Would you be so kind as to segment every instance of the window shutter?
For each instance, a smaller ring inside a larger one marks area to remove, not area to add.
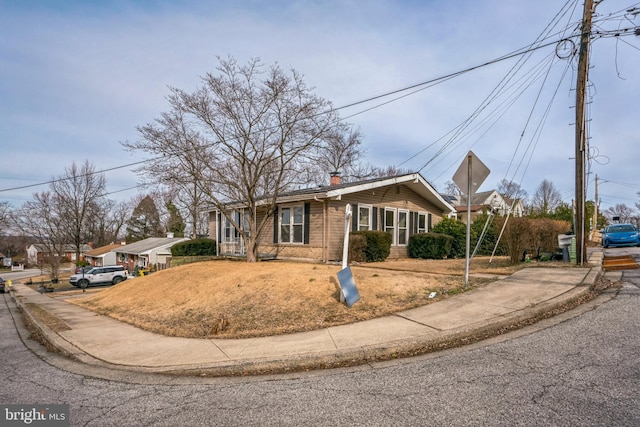
[[[415,234],[416,232],[416,228],[417,222],[416,220],[417,212],[409,212],[409,235]]]
[[[278,234],[279,236],[278,229],[278,207],[274,207],[273,221],[273,225],[274,223],[273,230],[273,243],[276,244],[278,243]]]
[[[378,230],[378,209],[377,207],[373,207],[372,212],[372,230]]]
[[[352,210],[351,221],[351,232],[358,231],[358,223],[359,209],[357,205],[356,205],[354,209]]]
[[[427,231],[430,232],[431,232],[432,226],[432,214],[430,213],[428,213],[427,220],[428,224],[427,227]]]
[[[221,213],[217,213],[216,217],[217,217],[218,237],[218,243],[221,243],[223,239],[223,237],[222,232],[223,234],[222,222],[224,217]]]
[[[310,224],[310,203],[308,202],[304,204],[304,219],[303,240],[303,244],[309,244]]]

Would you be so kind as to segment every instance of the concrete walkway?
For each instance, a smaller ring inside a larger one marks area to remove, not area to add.
[[[435,350],[459,342],[522,322],[566,304],[586,295],[601,272],[602,251],[590,256],[591,268],[562,267],[558,268],[527,268],[485,286],[442,301],[381,318],[309,332],[249,339],[196,339],[169,337],[145,331],[45,294],[41,294],[24,285],[15,284],[12,291],[15,301],[34,322],[47,340],[65,354],[87,364],[143,372],[221,376],[281,372],[358,364]],[[36,305],[63,322],[53,330],[35,316]]]

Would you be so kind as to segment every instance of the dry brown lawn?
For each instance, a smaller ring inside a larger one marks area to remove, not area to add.
[[[71,302],[147,330],[170,336],[205,338],[243,338],[305,331],[374,318],[438,301],[465,290],[464,283],[465,260],[401,260],[359,265],[351,267],[361,299],[351,309],[339,301],[339,284],[336,274],[342,266],[334,265],[273,261],[250,264],[239,261],[219,260],[181,266],[129,280],[81,299],[70,299]],[[508,266],[508,259],[499,257],[489,264],[488,258],[475,258],[471,265],[470,289],[481,286],[496,279],[497,275],[507,275],[521,267]],[[428,298],[433,291],[437,293],[435,298]]]

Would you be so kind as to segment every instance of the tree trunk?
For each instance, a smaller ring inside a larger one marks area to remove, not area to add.
[[[248,263],[254,263],[258,261],[257,251],[258,247],[257,243],[254,239],[250,239],[246,244],[246,259]]]

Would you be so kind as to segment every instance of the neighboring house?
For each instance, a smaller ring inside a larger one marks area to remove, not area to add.
[[[59,253],[51,253],[45,244],[32,244],[27,249],[27,255],[28,263],[32,265],[38,265],[48,256],[61,256],[67,258],[74,263],[76,262],[76,249],[75,245],[69,244],[62,245],[62,248]],[[80,248],[80,255],[92,249],[88,244],[82,244]]]
[[[484,213],[492,210],[497,215],[506,216],[511,209],[511,216],[518,217],[523,216],[523,206],[521,200],[517,199],[514,204],[513,200],[500,195],[495,189],[490,191],[480,192],[474,194],[471,199],[471,221]],[[467,218],[468,200],[466,195],[458,195],[444,194],[441,196],[455,207],[457,218],[466,224]]]
[[[96,248],[84,253],[84,258],[88,263],[90,265],[99,267],[103,266],[116,265],[116,254],[113,250],[120,248],[124,244],[111,244],[97,248]]]
[[[283,193],[278,197],[276,209],[258,240],[258,257],[263,258],[302,259],[325,262],[341,260],[345,229],[345,213],[347,203],[352,206],[351,230],[382,230],[392,234],[391,258],[407,257],[407,247],[410,234],[428,232],[434,224],[455,211],[454,207],[444,200],[418,172],[402,175],[342,184],[339,176],[332,175],[331,185]],[[219,210],[211,208],[209,212],[210,237],[218,242],[219,255],[241,256],[245,254],[244,243],[238,233]],[[239,224],[244,212],[244,208],[240,205],[232,213]],[[266,213],[258,211],[257,221],[261,221]]]
[[[112,250],[115,254],[116,258],[116,264],[122,265],[132,273],[136,267],[147,269],[154,268],[159,270],[167,268],[167,265],[171,257],[171,247],[177,243],[188,240],[190,238],[154,237],[120,246]]]

